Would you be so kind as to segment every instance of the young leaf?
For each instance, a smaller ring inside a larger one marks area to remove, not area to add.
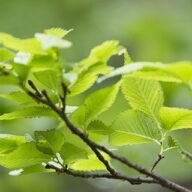
[[[22,39],[16,38],[8,34],[4,33],[0,33],[0,43],[1,43],[6,47],[12,49],[16,51],[28,52],[33,54],[37,54],[44,55],[46,54],[46,52],[42,50],[40,42],[36,39],[32,38],[28,39]]]
[[[29,118],[46,117],[56,117],[55,113],[50,109],[46,107],[40,106],[36,107],[38,106],[33,107],[32,105],[32,107],[24,108],[25,109],[20,109],[16,111],[4,114],[0,116],[0,120],[10,120],[22,118]]]
[[[0,94],[0,97],[6,99],[7,99],[11,101],[17,102],[17,103],[25,105],[30,104],[35,104],[35,102],[30,96],[23,92],[17,91],[18,92],[13,92],[9,94]]]
[[[170,73],[171,72],[167,72],[162,70],[155,70],[153,71],[142,71],[136,72],[131,75],[132,76],[136,78],[140,78],[148,80],[152,80],[165,82],[182,83],[182,80],[175,75]]]
[[[87,128],[88,133],[94,133],[104,135],[109,135],[110,131],[111,131],[108,126],[105,125],[102,121],[98,120],[94,120],[90,122]]]
[[[141,70],[145,68],[159,69],[167,67],[165,65],[161,63],[143,62],[136,62],[134,63],[130,63],[132,64],[125,65],[121,67],[117,68],[110,73],[104,76],[100,77],[97,81],[99,83],[100,83],[105,80],[109,78],[110,78],[121,75],[128,74]]]
[[[88,159],[82,159],[77,161],[71,165],[70,164],[70,168],[78,171],[93,171],[106,170],[106,168],[103,163],[99,160],[97,159],[96,155],[92,155],[94,154],[88,156]],[[103,155],[105,159],[109,161],[110,160],[109,156],[103,153],[101,154]]]
[[[59,91],[58,90],[61,83],[61,77],[59,72],[55,70],[42,70],[44,71],[39,71],[34,73],[35,77],[43,84],[49,88],[53,90]]]
[[[14,85],[18,86],[19,85],[19,81],[18,78],[14,77],[16,76],[8,75],[10,76],[0,76],[0,85]]]
[[[64,143],[64,144],[61,149],[59,153],[60,154],[62,159],[63,159],[65,164],[73,163],[73,162],[78,160],[80,159],[84,159],[88,158],[88,155],[86,151],[70,143]]]
[[[111,131],[110,127],[106,126],[102,121],[98,120],[94,120],[90,122],[86,129],[89,139],[90,139],[95,142],[100,142],[104,140],[104,139],[108,139],[109,134],[110,136]]]
[[[37,142],[37,144],[40,148],[42,143],[45,147],[45,145],[52,150],[53,153],[55,153],[59,152],[61,148],[64,143],[64,135],[60,131],[53,129],[46,131],[36,131],[35,134],[35,138]]]
[[[106,64],[106,63],[109,59],[112,56],[119,53],[119,52],[122,48],[119,44],[119,42],[117,41],[113,41],[113,40],[111,41],[107,41],[99,45],[92,49],[90,54],[88,58],[84,60],[80,63],[81,66],[85,66],[88,67],[97,63],[97,62],[101,62]]]
[[[4,48],[0,48],[0,62],[3,62],[1,61],[5,62],[9,60],[12,60],[13,59],[15,54],[9,50]]]
[[[29,66],[21,64],[14,64],[14,71],[17,75],[19,79],[23,82],[27,79],[29,74],[30,70]]]
[[[190,128],[192,128],[192,111],[187,109],[180,108],[176,108],[162,107],[160,111],[160,115],[162,124],[165,131],[171,131],[179,129]]]
[[[10,153],[6,155],[2,155],[0,159],[0,165],[4,166],[4,167],[13,169],[18,168],[22,168],[30,166],[37,164],[41,164],[43,162],[48,162],[51,158],[52,157],[48,155],[40,152],[40,151],[37,150],[35,143],[31,142],[32,143],[27,143],[20,145],[17,149]]]
[[[154,81],[148,80],[139,79],[127,76],[123,80],[122,87],[122,91],[132,108],[139,110],[156,120],[158,119],[159,115],[159,111],[163,104],[163,100],[164,100],[162,91],[159,83]]]
[[[69,88],[71,91],[70,97],[81,93],[85,91],[92,86],[95,82],[99,74],[105,74],[111,71],[112,69],[111,67],[103,65],[103,64],[98,63],[93,66],[90,67],[86,70],[79,73],[75,79],[75,80],[69,87]],[[65,79],[65,76],[64,77]]]
[[[85,125],[86,127],[91,120],[95,118],[103,112],[107,110],[113,103],[114,102],[118,92],[119,88],[119,83],[116,84],[116,85],[105,88],[97,91],[93,93],[86,98],[83,106],[82,106],[78,109],[75,112],[72,116],[72,120],[76,123],[76,125],[81,127]]]
[[[0,134],[0,154],[5,153],[7,153],[17,148],[17,147],[25,142],[25,137],[23,136],[10,135],[6,134]]]
[[[172,136],[168,136],[167,140],[168,150],[175,149],[180,149],[180,147],[176,141]]]
[[[165,69],[167,71],[170,73],[171,73],[182,80],[184,83],[189,84],[192,80],[192,62],[185,61],[187,62],[179,62],[168,65]]]
[[[61,38],[65,37],[68,33],[72,31],[74,29],[66,30],[65,30],[61,28],[49,28],[51,29],[46,29],[44,32],[47,34],[57,36],[55,37]]]
[[[152,119],[148,117],[143,113],[139,111],[138,111],[129,110],[122,113],[116,118],[111,127],[110,143],[116,146],[136,144],[149,142],[153,142],[154,141],[158,143],[161,138],[161,134],[156,124]]]

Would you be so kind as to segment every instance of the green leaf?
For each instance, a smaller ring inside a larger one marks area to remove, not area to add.
[[[97,78],[97,74],[93,73],[84,73],[86,74],[81,74],[78,78],[76,82],[70,87],[71,92],[70,96],[74,96],[79,94],[85,91],[92,86],[95,82]]]
[[[37,79],[43,84],[49,88],[53,90],[57,90],[57,92],[61,83],[61,77],[59,72],[55,70],[43,70],[41,71],[35,72],[34,74],[36,78]]]
[[[16,51],[28,52],[34,54],[46,54],[46,52],[42,50],[40,42],[36,39],[34,38],[26,39],[22,39],[16,38],[8,34],[4,33],[0,33],[0,43],[1,43],[6,47],[12,49]]]
[[[9,94],[0,94],[0,97],[5,99],[9,99],[8,100],[16,102],[23,105],[31,104],[35,104],[35,102],[30,96],[23,92],[17,91],[15,92],[13,92]]]
[[[14,71],[17,75],[18,77],[21,81],[25,81],[28,77],[30,70],[29,66],[21,64],[14,64]]]
[[[31,106],[33,107],[23,108],[25,109],[20,109],[16,111],[4,114],[0,116],[0,120],[10,120],[22,118],[29,118],[46,117],[56,117],[55,113],[50,109],[46,107],[41,106],[35,107]]]
[[[168,65],[165,69],[165,70],[174,75],[178,78],[180,78],[183,82],[187,84],[191,82],[192,80],[192,62],[184,61],[183,62],[179,62]]]
[[[151,62],[134,62],[136,63],[131,63],[115,69],[110,73],[104,76],[102,76],[96,81],[99,83],[100,83],[105,80],[109,78],[110,78],[121,75],[133,73],[137,71],[142,70],[146,68],[159,69],[163,69],[167,66],[161,63]]]
[[[76,147],[86,150],[86,151],[90,149],[89,148],[87,144],[80,138],[76,135],[71,132],[62,121],[58,126],[57,129],[59,129],[64,135],[65,139],[65,143],[69,143],[76,146]]]
[[[3,61],[4,62],[10,60],[12,60],[13,59],[15,54],[9,50],[4,48],[0,48],[0,61],[2,62]]]
[[[111,131],[108,126],[105,125],[102,121],[98,120],[94,120],[90,122],[87,128],[88,133],[94,133],[104,135],[109,135],[110,131]]]
[[[61,157],[64,161],[65,164],[73,163],[73,162],[78,160],[80,159],[84,159],[88,158],[88,155],[86,151],[70,143],[64,143],[64,144],[61,149],[59,153]]]
[[[100,45],[92,49],[91,54],[90,52],[90,57],[95,58],[99,60],[105,62],[103,63],[107,62],[110,57],[116,54],[120,51],[121,47],[119,46],[119,42],[114,40],[110,40],[112,41],[106,41]]]
[[[51,29],[46,29],[44,32],[47,34],[56,36],[60,38],[62,38],[67,35],[67,34],[73,30],[74,29],[66,30],[65,30],[61,28],[49,28]]]
[[[35,143],[31,142],[32,143],[27,143],[20,145],[17,149],[10,153],[6,155],[1,155],[0,160],[0,165],[4,166],[4,167],[13,169],[18,168],[22,168],[38,164],[40,164],[43,162],[48,162],[51,158],[51,156],[44,154],[37,150]]]
[[[172,136],[168,136],[167,141],[168,146],[169,148],[167,149],[180,149],[180,147],[176,141]]]
[[[158,143],[161,138],[161,134],[156,124],[152,119],[148,117],[143,113],[138,111],[129,110],[122,113],[116,118],[111,127],[110,143],[116,146],[136,144],[149,142],[153,142],[154,141]]]
[[[163,100],[164,100],[162,91],[159,83],[154,81],[134,78],[128,76],[123,79],[122,87],[122,91],[132,108],[139,110],[156,120],[158,119],[159,115],[159,111],[163,104]]]
[[[122,47],[120,46],[118,41],[112,40],[110,41],[106,41],[92,49],[90,54],[88,58],[83,60],[80,64],[81,66],[85,66],[88,67],[97,63],[97,62],[101,62],[106,64],[106,63],[109,59],[112,56],[119,53],[120,50],[122,50]]]
[[[83,92],[92,86],[95,82],[99,74],[106,74],[110,72],[112,68],[108,66],[107,67],[107,62],[111,56],[112,56],[116,54],[125,49],[120,46],[118,41],[107,41],[102,44],[94,48],[91,52],[88,58],[83,60],[79,64],[75,69],[70,72],[78,75],[78,77],[75,82],[75,83],[71,85],[70,89],[72,93],[71,92],[71,96],[79,94]]]
[[[70,97],[81,93],[85,91],[93,85],[96,81],[96,78],[97,80],[99,74],[105,74],[111,71],[112,69],[111,67],[103,65],[104,64],[99,63],[92,66],[90,67],[86,70],[79,73],[80,74],[73,73],[71,74],[76,74],[75,80],[69,87],[69,88],[71,91]],[[65,76],[64,77],[65,79]]]
[[[85,100],[83,105],[72,114],[72,119],[74,123],[78,126],[83,127],[85,128],[91,120],[92,120],[105,111],[109,109],[114,102],[118,92],[119,88],[119,83],[116,84],[116,85],[105,88],[97,91],[89,95]]]
[[[89,138],[90,139],[95,142],[101,142],[105,139],[108,139],[109,134],[110,136],[111,131],[110,127],[106,126],[102,121],[98,120],[94,120],[90,122],[86,129],[87,133],[87,134]]]
[[[172,74],[169,72],[168,72],[161,70],[155,70],[153,71],[142,71],[136,72],[131,75],[132,76],[136,78],[140,78],[148,80],[152,80],[165,82],[182,83],[182,80],[173,74]]]
[[[31,67],[31,71],[34,72],[46,70],[50,69],[54,70],[53,69],[58,67],[59,65],[57,60],[55,60],[59,58],[56,58],[56,59],[51,55],[35,55],[30,62],[29,65]]]
[[[0,154],[5,153],[7,153],[17,148],[17,147],[25,142],[25,137],[23,136],[10,135],[6,134],[0,134]]]
[[[14,76],[10,75],[6,76],[0,76],[0,85],[14,85],[18,86],[19,84],[19,79]]]
[[[35,131],[35,138],[37,142],[37,144],[41,149],[41,146],[46,146],[51,149],[53,153],[55,153],[59,152],[61,148],[64,143],[64,135],[60,131],[53,129],[46,131]]]
[[[160,115],[162,124],[165,131],[171,131],[179,129],[192,128],[192,111],[187,109],[180,108],[176,108],[162,107],[160,111]]]
[[[71,165],[70,164],[70,168],[78,171],[93,171],[106,170],[106,168],[103,163],[99,160],[98,159],[95,155],[94,156],[93,154],[88,156],[88,159],[82,159],[77,161]],[[109,161],[110,160],[109,156],[103,153],[101,154],[103,155],[105,159]]]

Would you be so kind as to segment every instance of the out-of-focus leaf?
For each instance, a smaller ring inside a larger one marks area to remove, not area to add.
[[[11,101],[17,102],[17,103],[25,105],[28,104],[35,104],[35,102],[30,96],[23,92],[17,91],[18,92],[13,92],[9,94],[0,94],[0,97],[6,99],[7,99]]]
[[[0,33],[0,43],[1,43],[6,47],[12,49],[16,51],[20,51],[27,52],[34,54],[38,54],[42,55],[46,54],[46,52],[42,50],[40,42],[36,39],[34,38],[26,39],[22,39],[16,38],[8,34],[4,33]]]
[[[35,143],[31,142],[32,143],[27,143],[20,145],[17,149],[10,153],[6,155],[1,155],[0,160],[0,165],[4,166],[4,167],[13,169],[18,168],[22,168],[38,164],[41,164],[42,162],[46,162],[50,160],[51,158],[52,157],[48,155],[40,152],[40,151],[37,150]]]
[[[0,134],[0,154],[9,152],[17,148],[17,147],[25,142],[25,137],[23,136],[10,135],[6,134]]]
[[[35,77],[43,84],[49,88],[54,90],[57,91],[58,91],[59,87],[61,84],[61,77],[59,72],[55,70],[42,70],[44,71],[39,71],[34,73]]]
[[[37,142],[39,147],[41,147],[41,145],[46,146],[51,149],[53,153],[55,153],[59,152],[61,148],[64,143],[64,135],[60,131],[53,129],[45,131],[36,131],[35,134],[35,138]]]
[[[3,62],[13,59],[15,54],[9,50],[4,48],[0,48],[0,62],[2,62],[3,60]]]
[[[74,163],[70,165],[70,168],[78,171],[93,171],[106,170],[106,168],[103,163],[99,160],[97,159],[96,155],[90,155],[89,154],[88,159],[83,159],[79,160]],[[109,161],[110,160],[109,156],[103,153],[102,153],[105,159]]]
[[[61,38],[65,37],[68,33],[72,31],[74,29],[66,30],[65,30],[61,28],[49,28],[51,29],[46,29],[44,32],[47,34],[56,36],[60,38]]]
[[[173,131],[179,129],[192,128],[192,111],[187,109],[180,108],[176,108],[162,107],[160,111],[160,115],[162,124],[164,129],[167,131]]]
[[[87,154],[86,150],[84,150],[70,143],[64,143],[64,144],[61,149],[59,153],[60,154],[62,159],[63,159],[65,164],[73,163],[73,162],[78,160],[80,159],[84,159],[88,158],[88,154]]]
[[[32,107],[24,108],[25,109],[20,109],[16,111],[4,114],[0,116],[0,120],[9,120],[23,118],[29,118],[46,117],[56,117],[55,113],[50,109],[46,107],[40,106],[36,107],[38,106],[33,107],[32,105]]]

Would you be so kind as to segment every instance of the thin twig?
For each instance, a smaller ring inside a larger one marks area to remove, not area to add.
[[[136,185],[144,183],[157,183],[154,179],[150,179],[138,177],[131,177],[120,174],[116,175],[111,175],[110,173],[106,173],[84,172],[79,172],[71,170],[67,168],[60,168],[56,167],[53,165],[47,164],[46,167],[48,169],[53,169],[58,173],[62,173],[70,175],[75,177],[90,178],[102,178],[113,179],[131,182],[131,184]]]
[[[160,154],[158,154],[158,158],[157,159],[154,163],[151,169],[151,172],[153,172],[156,167],[159,163],[164,157],[164,155]]]

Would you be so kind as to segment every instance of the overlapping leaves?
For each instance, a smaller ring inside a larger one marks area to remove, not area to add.
[[[60,61],[58,49],[71,47],[71,43],[63,38],[70,32],[59,28],[53,28],[44,31],[43,33],[36,33],[34,38],[24,39],[20,39],[4,33],[0,33],[0,43],[4,48],[0,48],[0,85],[16,85],[20,88],[27,85],[27,80],[33,80],[40,90],[46,89],[51,99],[56,106],[61,106],[60,97],[62,93],[61,87],[61,83],[65,82],[71,92],[70,96],[75,96],[88,90],[96,81],[101,82],[105,79],[119,75],[123,75],[122,80],[114,85],[100,89],[88,95],[81,106],[66,106],[66,111],[71,121],[89,137],[96,142],[100,142],[101,138],[105,138],[109,137],[110,144],[116,146],[136,144],[150,142],[155,142],[161,145],[167,138],[167,149],[179,148],[177,144],[172,137],[166,136],[172,131],[185,128],[192,128],[192,110],[177,108],[163,107],[163,93],[160,85],[158,81],[183,83],[191,89],[192,73],[192,66],[191,62],[182,62],[165,65],[161,63],[143,62],[133,63],[124,47],[120,46],[118,41],[107,41],[100,45],[92,49],[88,57],[74,65],[73,70],[68,70]],[[18,170],[9,174],[15,174],[35,172],[43,172],[47,171],[42,165],[42,163],[54,163],[54,165],[61,167],[67,165],[69,168],[80,171],[86,171],[105,170],[105,167],[81,139],[74,135],[63,125],[62,129],[54,129],[43,131],[35,131],[33,135],[28,139],[23,136],[4,135],[0,135],[0,165],[9,168]],[[59,122],[61,121],[54,112],[49,108],[38,103],[22,90],[18,90],[7,94],[0,94],[1,98],[16,102],[21,105],[19,109],[9,113],[1,114],[0,120],[10,120],[22,118],[47,117],[53,117]],[[104,124],[99,118],[101,114],[109,109],[115,101],[120,87],[131,108],[121,113],[113,120],[111,125]],[[124,53],[124,66],[114,69],[108,65],[109,59],[114,55],[120,55]],[[103,154],[106,160],[110,160],[107,155]]]

